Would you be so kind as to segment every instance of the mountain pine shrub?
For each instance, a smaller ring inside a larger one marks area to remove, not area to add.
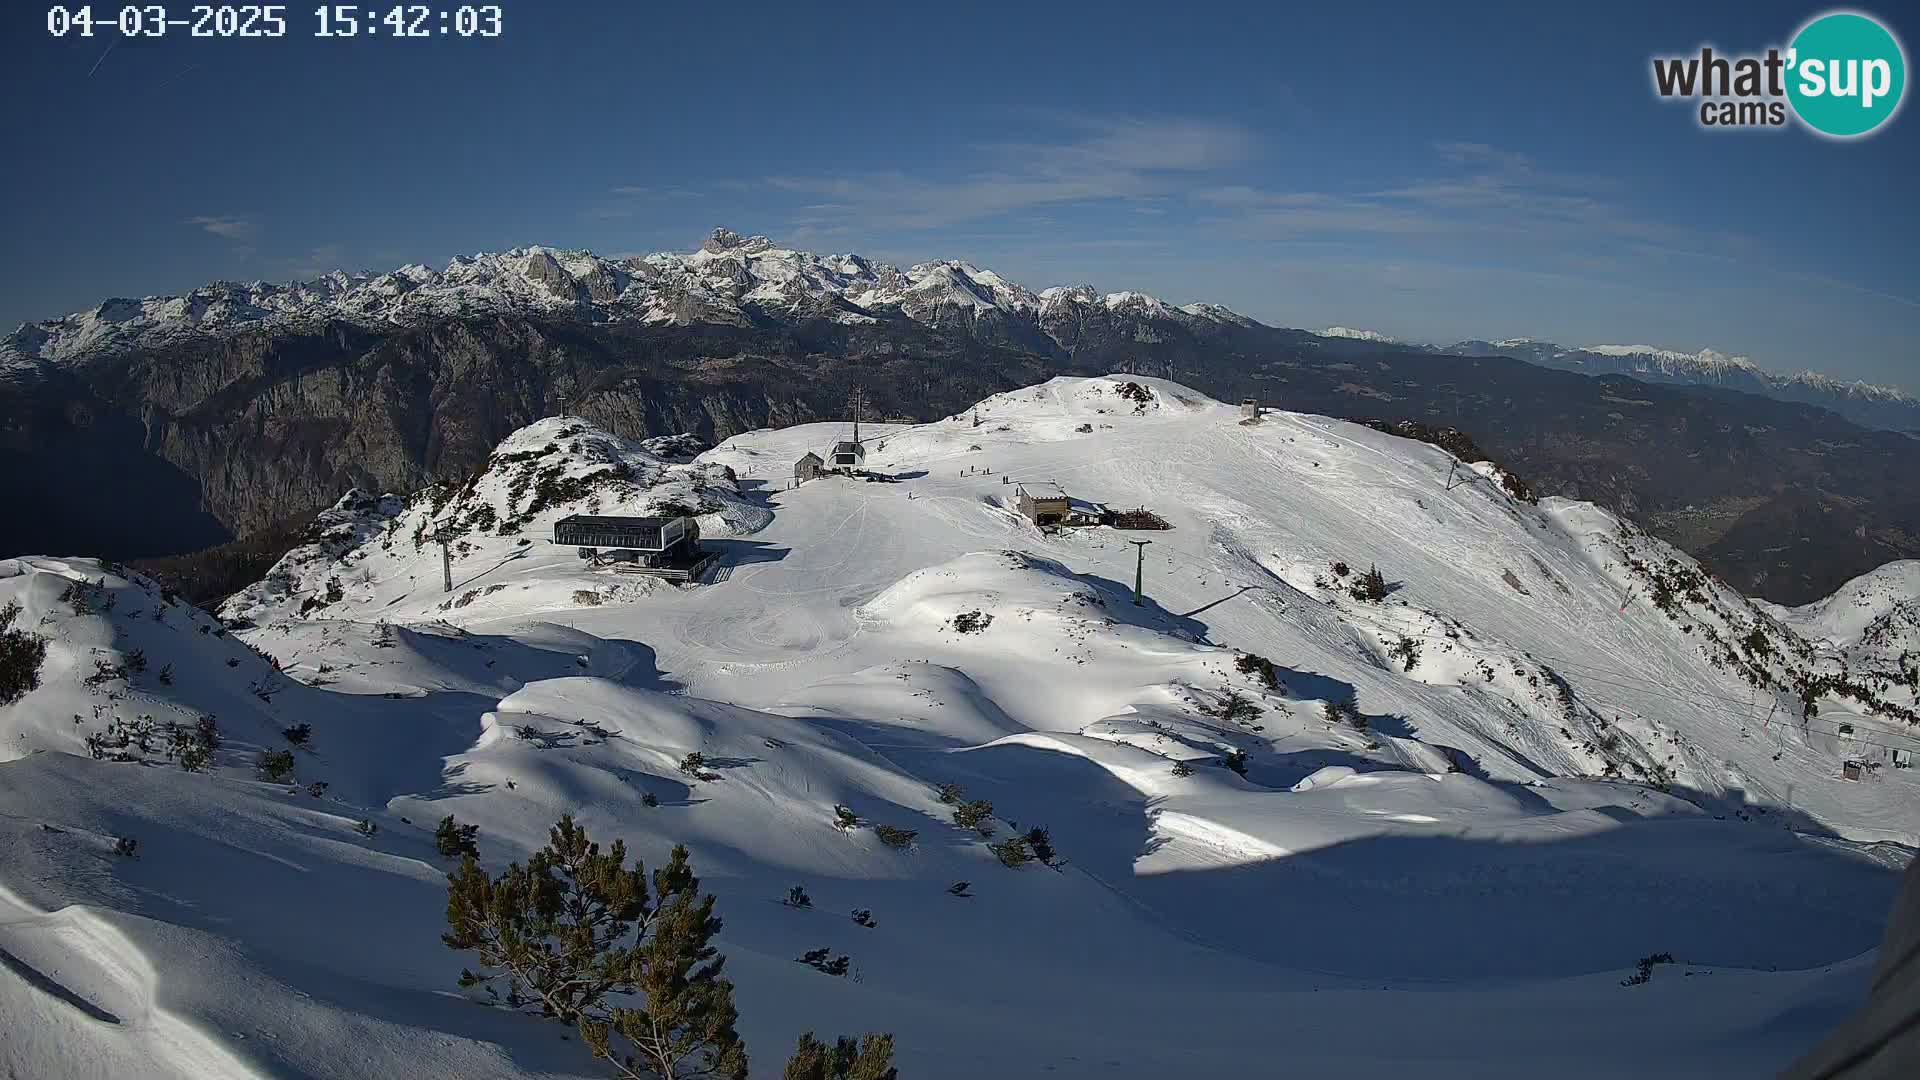
[[[902,829],[891,825],[882,824],[875,826],[875,833],[882,843],[898,850],[910,850],[918,831]]]
[[[291,777],[296,766],[291,751],[281,750],[261,754],[256,763],[258,772],[264,779],[275,782],[283,781]]]
[[[568,815],[551,828],[548,846],[494,878],[484,873],[470,853],[449,877],[446,943],[451,949],[478,952],[481,967],[461,971],[460,986],[483,986],[493,999],[576,1026],[589,1051],[625,1080],[706,1076],[745,1080],[748,1067],[745,1045],[737,1031],[732,983],[722,976],[724,960],[712,943],[722,924],[714,913],[715,897],[701,893],[683,845],[675,847],[666,866],[654,869],[651,892],[641,863],[628,864],[622,840],[603,851]]]
[[[1275,665],[1266,657],[1255,654],[1243,653],[1236,656],[1236,667],[1239,672],[1258,678],[1269,691],[1278,691],[1281,685]]]
[[[1024,836],[1017,835],[987,846],[1003,864],[1010,868],[1017,868],[1034,859],[1027,840]]]
[[[1403,636],[1387,650],[1389,656],[1402,662],[1405,671],[1411,673],[1419,663],[1420,655],[1420,643],[1414,638]]]
[[[831,1048],[819,1040],[810,1031],[802,1035],[782,1074],[783,1080],[897,1080],[898,1072],[892,1062],[894,1048],[892,1034],[868,1034],[863,1040],[841,1036]]]
[[[952,815],[954,823],[964,828],[974,829],[985,835],[990,835],[992,828],[991,818],[993,811],[993,805],[990,800],[973,800],[956,806]]]
[[[1050,830],[1043,826],[1036,826],[1028,829],[1023,836],[1035,857],[1044,864],[1052,866],[1056,853],[1051,843]]]
[[[0,609],[0,705],[11,704],[40,686],[39,675],[47,649],[47,639],[37,634],[13,628],[13,623],[23,610],[17,602],[10,602]]]
[[[437,826],[435,834],[436,849],[442,857],[476,859],[478,855],[476,839],[478,829],[477,825],[458,823],[452,815],[447,815]]]

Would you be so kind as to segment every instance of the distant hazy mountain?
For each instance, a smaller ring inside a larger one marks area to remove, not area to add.
[[[1812,370],[1789,375],[1765,371],[1744,356],[1732,356],[1710,349],[1690,353],[1644,345],[1592,345],[1576,349],[1526,338],[1500,341],[1469,340],[1445,347],[1440,351],[1457,354],[1507,356],[1548,367],[1587,374],[1626,374],[1645,381],[1718,387],[1755,393],[1780,400],[1819,405],[1866,426],[1920,433],[1920,400],[1900,389],[1861,382],[1839,380]]]
[[[1396,343],[1397,339],[1372,330],[1360,329],[1338,326],[1332,326],[1324,329],[1319,332],[1321,336],[1388,343]]]

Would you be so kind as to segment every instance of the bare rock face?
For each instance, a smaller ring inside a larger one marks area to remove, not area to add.
[[[527,255],[523,271],[528,279],[542,286],[552,295],[557,298],[577,300],[581,288],[552,255],[543,250],[534,250]]]
[[[701,245],[703,251],[716,254],[727,252],[744,247],[749,239],[726,227],[717,227]]]
[[[589,300],[595,304],[610,304],[618,298],[624,286],[621,273],[614,269],[604,266],[597,266],[580,281],[580,285],[586,290]]]

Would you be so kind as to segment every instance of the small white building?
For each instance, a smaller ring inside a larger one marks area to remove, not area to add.
[[[796,463],[794,467],[794,477],[796,485],[811,480],[820,478],[824,471],[824,460],[816,453],[809,451],[802,456]]]
[[[1064,490],[1057,484],[1049,482],[1022,482],[1016,487],[1015,504],[1018,511],[1036,525],[1043,526],[1065,523],[1070,511],[1070,499]]]

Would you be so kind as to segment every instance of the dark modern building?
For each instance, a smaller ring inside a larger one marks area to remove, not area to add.
[[[830,458],[835,468],[849,468],[858,467],[864,464],[865,449],[862,443],[855,439],[853,440],[843,440],[835,443],[830,452]]]
[[[593,554],[601,550],[631,552],[642,562],[652,565],[692,559],[699,548],[699,528],[694,518],[686,515],[664,516],[604,516],[572,515],[555,522],[554,543],[574,547]]]

